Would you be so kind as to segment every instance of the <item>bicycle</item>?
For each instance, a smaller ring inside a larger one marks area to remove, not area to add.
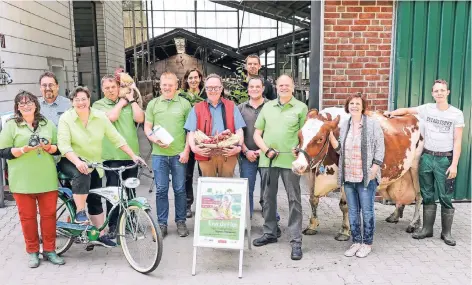
[[[162,235],[159,227],[157,227],[150,214],[150,206],[145,197],[133,197],[129,198],[126,192],[126,188],[131,189],[137,188],[140,184],[139,178],[129,178],[123,181],[122,174],[125,170],[137,167],[139,165],[124,166],[113,168],[107,167],[99,163],[90,163],[89,168],[100,168],[106,171],[115,171],[119,174],[120,180],[120,186],[99,188],[90,190],[89,194],[96,194],[104,198],[112,204],[113,206],[102,226],[98,228],[90,224],[80,224],[74,223],[76,213],[76,209],[71,189],[64,187],[59,187],[59,195],[57,211],[56,234],[56,252],[59,256],[69,250],[74,242],[90,245],[99,238],[99,234],[108,224],[110,217],[116,208],[119,207],[118,230],[117,241],[121,246],[124,254],[128,262],[132,268],[141,273],[146,274],[155,270],[159,264],[162,256],[163,246]],[[61,185],[68,178],[60,174]],[[151,246],[143,246],[144,241],[148,241]],[[150,256],[149,261],[142,261],[146,256]],[[137,248],[137,252],[133,254],[133,248]]]

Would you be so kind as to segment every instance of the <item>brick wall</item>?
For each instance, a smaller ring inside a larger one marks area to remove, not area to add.
[[[345,100],[349,95],[360,92],[365,95],[372,109],[387,110],[389,86],[392,31],[393,1],[339,1],[325,0],[323,76],[323,107],[344,105]]]

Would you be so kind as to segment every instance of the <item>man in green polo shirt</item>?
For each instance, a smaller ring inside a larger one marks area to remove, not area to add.
[[[290,234],[290,242],[292,247],[291,260],[300,260],[302,256],[301,244],[302,240],[302,210],[301,201],[300,178],[292,172],[291,167],[295,158],[291,150],[299,144],[298,133],[305,121],[308,110],[306,105],[293,97],[294,85],[293,79],[287,75],[281,75],[277,81],[278,99],[265,103],[255,123],[254,141],[261,151],[259,163],[262,180],[261,195],[263,195],[263,213],[264,219],[263,236],[253,241],[254,246],[261,246],[271,243],[277,242],[276,200],[278,188],[278,180],[280,175],[287,192],[289,204],[289,218],[288,227]]]
[[[180,237],[185,237],[190,234],[186,226],[186,190],[185,186],[186,174],[186,164],[188,160],[190,149],[186,142],[186,132],[183,128],[191,108],[189,101],[177,95],[177,86],[178,80],[175,74],[170,72],[164,72],[160,78],[160,88],[163,95],[150,101],[147,106],[146,113],[146,120],[144,126],[144,131],[148,138],[153,144],[153,159],[152,161],[156,186],[156,205],[158,220],[163,236],[167,235],[167,224],[169,208],[168,192],[169,188],[169,174],[172,174],[172,187],[174,191],[175,213],[175,221],[177,225],[177,231]],[[170,144],[166,144],[157,138],[153,130],[156,127],[163,128],[172,136],[173,140]]]
[[[119,86],[113,75],[106,75],[101,79],[102,91],[106,97],[93,103],[93,108],[104,111],[109,119],[128,144],[135,154],[139,156],[139,145],[137,131],[135,123],[144,123],[144,113],[137,102],[133,99],[133,91],[127,94],[125,98],[118,98]],[[104,161],[103,164],[112,168],[131,165],[133,162],[127,154],[119,148],[115,148],[111,142],[105,136],[103,139],[103,148],[102,157]],[[106,178],[106,186],[119,186],[120,180],[118,173],[111,171],[105,172]],[[117,209],[110,218],[109,225],[109,234],[110,238],[116,238],[116,228],[119,210]],[[125,170],[122,175],[123,179],[131,177],[137,177],[138,168]],[[107,201],[107,213],[112,209],[112,204]],[[128,196],[132,195],[135,196],[135,191],[128,191]]]

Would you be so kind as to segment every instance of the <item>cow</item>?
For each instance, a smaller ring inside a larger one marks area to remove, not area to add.
[[[404,206],[415,201],[415,210],[413,218],[406,230],[409,234],[414,231],[421,225],[419,209],[422,201],[419,189],[418,166],[424,143],[421,134],[421,128],[419,119],[412,115],[390,118],[383,117],[383,112],[376,112],[366,111],[365,114],[378,120],[384,132],[385,150],[384,162],[381,168],[381,182],[377,189],[383,198],[397,202],[395,210],[385,221],[396,224],[403,215]],[[309,111],[304,125],[299,132],[299,143],[295,153],[298,157],[292,164],[292,171],[299,176],[310,172],[310,187],[314,187],[310,190],[310,202],[312,213],[308,227],[302,232],[306,235],[315,235],[319,224],[317,213],[319,198],[338,188],[337,181],[339,156],[328,141],[330,130],[339,139],[340,130],[339,126],[351,117],[341,108],[325,108],[320,112],[315,109]],[[342,227],[334,238],[339,241],[349,240],[350,234],[350,228],[348,218],[348,209],[344,191],[342,188],[339,206],[343,214]]]

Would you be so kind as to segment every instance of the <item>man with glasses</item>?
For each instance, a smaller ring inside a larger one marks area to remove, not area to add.
[[[102,91],[105,97],[97,101],[93,104],[93,108],[104,111],[109,119],[117,130],[123,137],[136,155],[139,155],[139,146],[137,130],[135,123],[144,123],[144,113],[133,96],[133,91],[127,94],[125,98],[119,98],[119,84],[112,75],[105,75],[101,81]],[[134,163],[127,154],[119,148],[115,148],[111,142],[105,136],[103,139],[103,148],[102,157],[104,161],[103,164],[111,168],[131,165]],[[105,171],[106,187],[115,186],[119,186],[119,174],[113,171]],[[119,211],[118,209],[113,212],[109,222],[109,237],[113,239],[116,237],[116,228]],[[137,177],[138,169],[134,168],[125,171],[122,175],[123,180],[132,177]],[[135,196],[134,189],[131,192],[129,188],[126,194]],[[112,204],[107,201],[107,211],[110,212]]]
[[[244,135],[242,128],[246,126],[239,110],[232,101],[222,98],[223,88],[221,77],[215,74],[210,74],[205,81],[205,87],[208,99],[195,105],[190,112],[184,127],[188,132],[188,143],[191,149],[195,154],[195,158],[199,163],[202,172],[202,176],[211,177],[233,177],[238,155],[241,152]],[[210,137],[222,132],[228,128],[232,133],[240,135],[240,141],[238,145],[224,149],[222,155],[210,156],[210,149],[195,145],[195,131],[200,130]]]
[[[59,121],[59,117],[67,110],[71,107],[71,101],[63,96],[58,96],[59,88],[57,79],[54,73],[47,71],[41,75],[39,80],[42,97],[39,100],[41,110],[41,114],[51,121],[57,126]]]

